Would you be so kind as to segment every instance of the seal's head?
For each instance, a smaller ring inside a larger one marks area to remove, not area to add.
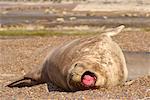
[[[73,52],[74,52],[74,58],[69,66],[69,70],[67,76],[67,84],[70,90],[71,89],[73,91],[80,90],[93,89],[103,87],[114,86],[120,84],[121,84],[126,81],[127,75],[127,70],[124,56],[120,47],[113,40],[112,42],[111,36],[115,35],[121,31],[124,27],[125,26],[119,26],[121,27],[117,27],[116,30],[111,31],[104,33],[101,35],[97,37],[93,37],[80,40],[81,42],[78,46],[74,46],[76,47]]]

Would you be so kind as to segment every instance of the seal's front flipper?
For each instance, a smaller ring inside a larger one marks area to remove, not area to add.
[[[137,78],[140,77],[147,75],[150,75],[150,52],[131,52],[123,51],[126,61],[128,72],[128,80],[132,80]]]
[[[35,70],[28,73],[22,77],[15,81],[7,85],[9,87],[30,87],[31,86],[40,84],[45,83],[44,79],[43,78],[42,69],[41,68],[36,70]]]

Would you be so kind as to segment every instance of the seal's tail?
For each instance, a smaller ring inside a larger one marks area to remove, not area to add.
[[[105,35],[110,36],[108,37],[114,36],[121,32],[125,27],[124,25],[121,25],[117,27],[110,30],[106,30],[106,32],[101,34]]]

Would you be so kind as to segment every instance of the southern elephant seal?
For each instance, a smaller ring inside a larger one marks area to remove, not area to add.
[[[39,68],[28,73],[24,76],[16,81],[8,85],[10,87],[17,87],[30,86],[43,83],[50,82],[51,82],[58,86],[67,91],[73,91],[89,89],[104,87],[113,86],[124,83],[127,79],[128,72],[126,66],[125,59],[122,51],[118,45],[113,41],[112,42],[111,36],[117,35],[125,27],[122,25],[116,28],[115,28],[111,31],[90,37],[86,37],[78,39],[76,39],[70,42],[65,43],[52,50],[48,56],[46,58],[42,66]]]

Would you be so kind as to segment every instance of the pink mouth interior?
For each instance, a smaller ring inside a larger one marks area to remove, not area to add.
[[[83,85],[87,87],[89,87],[94,86],[96,81],[96,77],[93,73],[87,72],[84,74],[83,75],[81,80]]]

